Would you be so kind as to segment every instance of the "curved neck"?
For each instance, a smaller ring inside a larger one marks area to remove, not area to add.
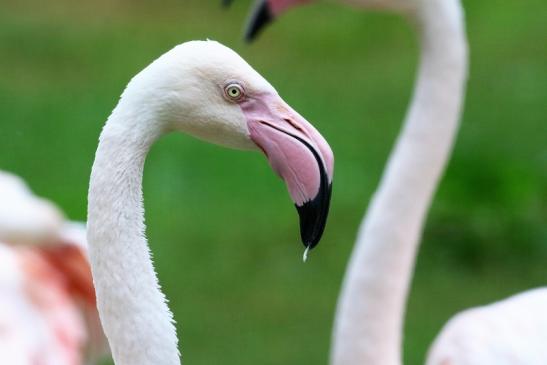
[[[90,260],[97,297],[97,305],[102,323],[111,348],[116,365],[144,365],[155,364],[176,365],[180,364],[175,326],[164,296],[160,289],[146,240],[142,200],[142,178],[145,159],[150,146],[159,137],[154,131],[154,120],[143,122],[144,114],[130,111],[134,108],[122,105],[122,100],[109,118],[102,132],[92,171],[88,200],[88,236]],[[138,125],[150,125],[149,131],[136,128],[139,119]]]
[[[462,10],[458,0],[425,0],[420,3],[421,8],[411,15],[419,30],[421,50],[420,64],[414,94],[404,125],[393,150],[379,187],[374,196],[359,232],[357,242],[348,267],[339,302],[335,323],[331,361],[333,365],[365,364],[398,365],[402,363],[402,339],[404,314],[408,291],[425,216],[439,179],[444,170],[457,130],[467,71],[467,48]]]

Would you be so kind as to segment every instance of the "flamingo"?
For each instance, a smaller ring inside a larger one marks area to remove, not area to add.
[[[402,332],[405,306],[425,216],[452,149],[453,142],[457,131],[467,75],[467,46],[463,10],[459,0],[347,0],[347,2],[369,8],[390,10],[402,14],[416,26],[421,46],[421,60],[413,98],[402,130],[390,158],[380,184],[359,229],[358,238],[348,266],[339,301],[334,325],[331,364],[338,365],[369,364],[390,365],[402,365]],[[465,311],[452,318],[437,337],[429,351],[426,362],[430,365],[547,364],[547,310],[547,288],[540,288],[522,293],[494,304]],[[264,26],[282,13],[294,6],[311,2],[310,0],[258,0],[245,31],[246,40],[252,40]]]
[[[40,244],[54,239],[61,228],[64,221],[63,213],[53,204],[49,201],[35,196],[21,178],[13,174],[4,171],[0,171],[0,240],[13,243],[22,244]]]
[[[14,365],[76,365],[93,362],[106,353],[106,342],[99,322],[90,268],[87,259],[85,237],[85,225],[74,222],[66,222],[61,211],[53,203],[34,195],[22,179],[12,174],[0,170],[0,363]]]
[[[88,242],[99,313],[116,365],[180,364],[177,335],[172,314],[160,289],[145,235],[142,199],[142,177],[145,158],[150,147],[162,134],[172,131],[181,131],[203,140],[228,147],[263,151],[274,171],[284,180],[300,216],[301,238],[307,249],[313,248],[321,237],[327,217],[333,173],[333,154],[328,144],[315,128],[283,101],[274,88],[235,52],[215,41],[190,41],[177,46],[160,57],[131,80],[102,130],[91,174],[88,202]]]

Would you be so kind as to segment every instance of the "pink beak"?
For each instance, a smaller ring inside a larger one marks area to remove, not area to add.
[[[333,156],[330,146],[314,127],[282,100],[277,94],[262,94],[245,100],[239,104],[247,118],[251,139],[266,155],[274,171],[285,181],[290,195],[294,202],[300,216],[301,239],[306,247],[312,248],[319,242],[325,227],[330,202],[334,163]]]

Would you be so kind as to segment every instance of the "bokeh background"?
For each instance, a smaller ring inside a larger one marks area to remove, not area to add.
[[[160,279],[177,319],[182,351],[187,364],[326,364],[332,321],[338,291],[359,223],[380,176],[409,100],[417,61],[417,43],[411,28],[396,15],[357,11],[337,4],[320,3],[289,12],[250,47],[241,41],[241,28],[251,2],[239,1],[227,12],[215,1],[193,0],[136,1],[0,0],[0,167],[22,176],[38,194],[57,202],[72,219],[85,220],[88,179],[100,129],[129,79],[159,55],[185,40],[211,38],[234,48],[274,85],[285,99],[319,128],[336,154],[336,170],[331,214],[324,238],[307,263],[302,264],[297,215],[280,180],[275,177],[261,154],[227,150],[180,135],[165,136],[153,149],[147,161],[144,186],[148,233]],[[546,6],[542,0],[506,2],[465,0],[471,55],[471,69],[462,126],[452,159],[429,214],[409,301],[405,332],[405,359],[408,364],[421,364],[428,345],[450,315],[465,308],[494,301],[525,289],[547,284],[547,79]]]

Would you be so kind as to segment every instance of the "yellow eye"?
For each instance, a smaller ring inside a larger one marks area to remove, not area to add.
[[[233,83],[228,85],[224,88],[225,92],[225,93],[228,98],[234,101],[240,100],[243,96],[244,95],[244,91],[241,85]]]

